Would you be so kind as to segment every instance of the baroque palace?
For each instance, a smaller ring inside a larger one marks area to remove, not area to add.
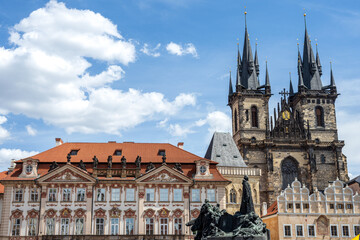
[[[219,172],[216,167],[216,162],[192,154],[182,149],[183,143],[179,143],[178,147],[169,144],[139,143],[128,142],[120,143],[113,142],[103,143],[62,143],[61,139],[56,139],[57,146],[34,156],[15,162],[15,166],[5,175],[1,182],[4,187],[0,231],[1,236],[12,236],[13,240],[20,236],[44,236],[44,239],[56,239],[56,235],[175,235],[179,237],[186,235],[191,235],[189,228],[185,227],[185,223],[198,216],[203,201],[207,199],[214,204],[218,202],[221,209],[225,209],[225,186],[230,183]]]
[[[348,181],[347,158],[342,152],[344,141],[338,139],[338,134],[335,110],[335,102],[338,95],[332,70],[330,74],[330,80],[328,85],[324,85],[321,80],[322,72],[322,67],[317,49],[315,57],[305,22],[305,30],[303,54],[301,55],[298,47],[297,67],[298,71],[298,89],[295,93],[291,80],[289,90],[281,92],[281,100],[271,117],[268,103],[272,94],[267,66],[266,64],[265,84],[261,85],[259,79],[259,66],[257,50],[254,57],[251,49],[248,31],[245,21],[245,35],[242,58],[239,50],[237,60],[236,87],[234,92],[230,76],[228,101],[232,114],[232,121],[233,137],[246,163],[251,167],[257,167],[261,169],[260,190],[260,200],[269,204],[273,203],[283,190],[289,186],[296,179],[303,183],[311,191],[315,190],[324,191],[329,182],[336,180]]]

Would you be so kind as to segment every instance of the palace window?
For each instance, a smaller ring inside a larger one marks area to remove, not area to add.
[[[56,201],[57,189],[55,188],[51,188],[49,189],[48,200],[50,202],[56,202],[57,200]]]
[[[167,188],[161,188],[160,191],[160,201],[164,202],[165,201],[169,201],[169,197],[168,199],[169,193]]]
[[[96,218],[96,225],[95,223],[96,227],[95,225],[96,230],[95,228],[96,232],[96,235],[104,235],[104,218]]]
[[[175,218],[174,221],[174,234],[178,235],[182,234],[182,218]]]
[[[154,219],[152,218],[146,218],[146,235],[153,235],[154,233]]]
[[[69,235],[70,219],[68,218],[62,218],[61,221],[60,231],[60,235]]]
[[[28,235],[31,236],[36,236],[36,235],[37,219],[35,218],[31,218],[29,219],[28,228]]]
[[[111,193],[111,201],[120,201],[120,188],[112,188]]]
[[[81,202],[84,201],[85,201],[85,192],[86,192],[85,188],[78,188],[77,191],[77,201]]]
[[[360,234],[360,225],[354,225],[354,235],[356,236]]]
[[[152,188],[147,188],[146,191],[146,201],[155,201],[154,198],[154,189]]]
[[[14,200],[16,202],[22,202],[23,200],[23,189],[15,189],[15,193]]]
[[[348,209],[353,209],[353,205],[351,204],[347,204],[346,207]]]
[[[334,209],[334,204],[330,203],[330,209]]]
[[[174,201],[182,201],[182,189],[174,189],[173,193],[174,191]]]
[[[192,189],[192,202],[200,202],[200,189]]]
[[[126,235],[134,235],[134,218],[126,218],[125,221],[125,231]]]
[[[295,203],[296,209],[300,209],[301,207],[300,203],[296,203],[296,205]]]
[[[345,237],[350,237],[349,225],[342,225],[342,236]]]
[[[71,150],[70,153],[70,155],[77,155],[77,154],[79,150]]]
[[[215,189],[207,189],[207,198],[210,202],[214,202],[216,201],[215,194]]]
[[[64,187],[63,192],[62,200],[67,202],[71,201],[71,189],[69,188],[65,188]]]
[[[46,234],[49,235],[54,235],[55,233],[55,219],[53,218],[47,218],[46,221]]]
[[[333,237],[338,237],[338,226],[336,225],[331,225],[330,228],[330,236]]]
[[[122,150],[118,149],[119,150],[115,150],[114,155],[117,156],[121,156],[122,154]]]
[[[299,237],[303,237],[304,236],[303,231],[303,225],[296,225],[296,236]]]
[[[323,108],[319,106],[318,105],[315,109],[316,119],[316,123],[318,127],[324,127],[324,117]]]
[[[97,201],[103,201],[101,202],[105,201],[105,188],[100,188],[98,189],[97,190]]]
[[[230,203],[236,203],[237,202],[236,198],[237,196],[235,195],[237,195],[235,190],[233,189],[231,189],[230,194]]]
[[[84,233],[84,218],[77,218],[75,221],[75,234],[78,235],[83,235]]]
[[[126,201],[135,201],[135,189],[133,188],[127,188],[126,191]]]
[[[32,172],[33,168],[33,166],[29,164],[30,165],[27,165],[25,170],[26,172],[26,173],[30,174]]]
[[[12,236],[19,236],[20,234],[21,219],[17,218],[15,219],[13,219],[12,226]]]
[[[118,235],[119,233],[119,218],[111,218],[111,235]]]
[[[288,204],[288,209],[292,209],[293,208],[293,204],[291,203]]]
[[[284,236],[287,237],[291,237],[292,236],[291,231],[291,225],[284,225]]]
[[[304,209],[308,209],[309,208],[309,204],[308,203],[304,203],[303,206]]]
[[[33,202],[37,202],[39,199],[38,189],[34,188],[32,190],[31,188],[30,195],[30,201]]]
[[[252,127],[254,127],[258,128],[258,111],[256,106],[252,106],[251,109],[251,119]]]
[[[166,218],[160,218],[160,234],[163,235],[167,235],[168,233],[168,219]]]
[[[308,236],[311,237],[315,237],[316,236],[315,233],[315,225],[308,225]]]

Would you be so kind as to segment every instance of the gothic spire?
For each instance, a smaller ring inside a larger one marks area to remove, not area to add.
[[[330,61],[330,66],[331,70],[330,75],[330,87],[335,88],[336,88],[335,82],[332,69],[332,64]]]
[[[291,78],[291,72],[289,73],[290,79],[289,94],[290,97],[294,96],[294,92]]]
[[[321,90],[322,88],[322,84],[321,82],[319,70],[317,65],[316,62],[311,44],[311,42],[307,31],[306,20],[306,14],[304,14],[305,24],[305,32],[304,43],[303,56],[302,69],[304,85],[309,89],[314,90]]]
[[[246,16],[247,12],[245,12],[245,33],[243,51],[243,55],[241,65],[242,69],[241,76],[241,85],[245,87],[243,88],[250,89],[257,89],[259,86],[257,78],[255,66],[251,48],[248,31],[247,32]]]
[[[299,75],[298,84],[298,89],[299,87],[298,91],[300,91],[300,88],[305,88],[304,82],[303,79],[303,75],[301,69],[301,63],[298,63],[298,77]]]
[[[270,87],[270,83],[268,71],[267,62],[266,60],[266,70],[265,83],[265,87]]]
[[[317,65],[320,76],[322,75],[322,67],[320,61],[320,59],[318,51],[318,46],[316,42],[316,65]]]
[[[255,60],[255,67],[257,76],[259,76],[259,65],[258,61],[257,48],[257,44],[256,42],[255,51],[255,57],[254,62]]]
[[[236,80],[236,85],[236,89],[238,88],[237,85],[238,86],[242,85],[240,84],[241,80],[241,57],[239,49],[239,42],[237,45],[238,49],[237,64]]]
[[[233,94],[233,90],[231,76],[231,70],[230,72],[229,87],[229,97]]]

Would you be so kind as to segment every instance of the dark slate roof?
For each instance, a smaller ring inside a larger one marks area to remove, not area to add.
[[[360,175],[356,177],[347,182],[348,185],[352,184],[356,182],[359,184],[360,184]]]
[[[247,167],[230,133],[215,132],[210,143],[204,158],[210,159],[219,163],[217,166],[222,166],[243,167]]]

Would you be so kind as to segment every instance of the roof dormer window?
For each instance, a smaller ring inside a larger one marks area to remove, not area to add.
[[[158,155],[161,156],[165,156],[165,150],[164,149],[160,149],[158,152]]]
[[[117,151],[116,149],[113,155],[116,156],[121,156],[122,154],[122,150],[121,149],[117,149]]]
[[[70,155],[77,155],[77,154],[79,150],[71,150],[70,153]]]

